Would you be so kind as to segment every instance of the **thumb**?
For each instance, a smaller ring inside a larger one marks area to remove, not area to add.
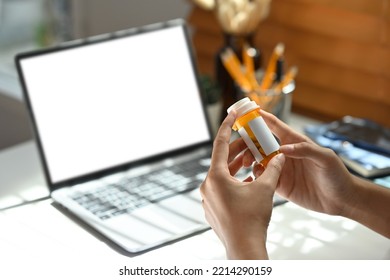
[[[271,160],[266,167],[265,171],[258,177],[257,176],[256,181],[264,183],[269,186],[270,186],[274,189],[275,189],[277,184],[285,162],[285,156],[282,152],[271,159]]]

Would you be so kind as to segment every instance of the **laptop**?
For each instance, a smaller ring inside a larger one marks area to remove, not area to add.
[[[209,229],[204,217],[199,191],[199,187],[206,175],[209,166],[212,144],[212,135],[200,92],[186,24],[182,19],[170,21],[93,37],[67,43],[56,47],[19,54],[15,59],[26,102],[31,118],[47,182],[53,200],[58,204],[126,252],[137,254]]]

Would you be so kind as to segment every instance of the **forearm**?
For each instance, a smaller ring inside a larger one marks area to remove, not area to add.
[[[390,189],[375,185],[374,183],[368,181],[354,176],[353,179],[354,188],[356,191],[352,201],[346,202],[347,206],[343,216],[354,220],[364,225],[380,234],[390,238]]]

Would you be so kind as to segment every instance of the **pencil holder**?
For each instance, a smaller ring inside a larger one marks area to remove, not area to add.
[[[258,90],[247,91],[240,88],[241,98],[248,97],[252,100],[256,102],[260,107],[260,108],[273,114],[283,121],[288,123],[290,117],[291,111],[291,107],[293,95],[295,88],[295,81],[292,81],[289,83],[280,90],[272,88],[264,91]]]

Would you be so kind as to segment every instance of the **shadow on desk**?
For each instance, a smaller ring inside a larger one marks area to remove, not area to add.
[[[312,211],[306,210],[292,203],[288,203],[278,211],[274,211],[268,233],[268,241],[267,245],[269,253],[271,259],[295,259],[304,260],[308,259],[333,260],[361,260],[390,259],[390,243],[388,239],[365,227],[349,219],[337,216],[332,216]]]

